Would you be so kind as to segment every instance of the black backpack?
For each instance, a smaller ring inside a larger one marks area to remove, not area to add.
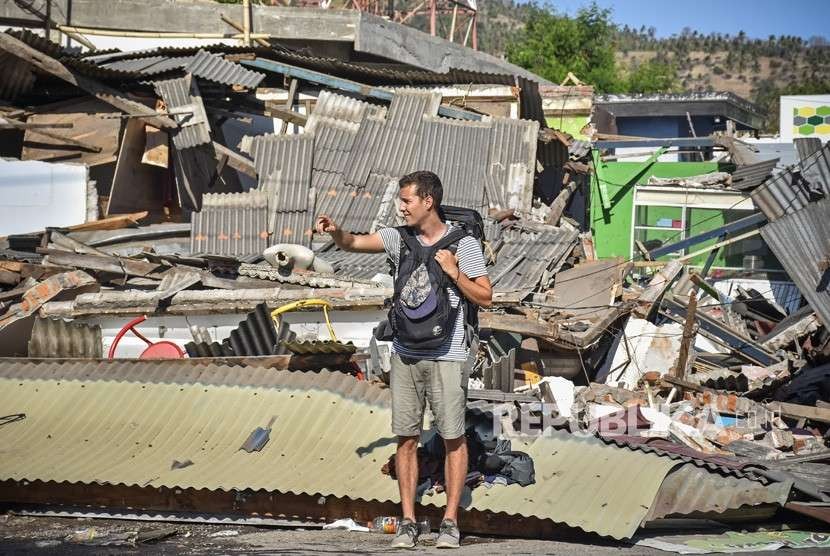
[[[413,230],[407,226],[396,227],[402,239],[391,310],[389,312],[389,322],[396,338],[403,346],[416,350],[427,350],[440,348],[453,333],[461,303],[456,307],[452,307],[447,289],[450,284],[449,278],[434,259],[435,252],[444,248],[455,254],[461,239],[471,235],[481,242],[483,238],[483,221],[478,213],[474,210],[455,207],[442,207],[442,217],[457,228],[431,246],[423,246],[418,240]],[[416,320],[410,319],[403,311],[400,305],[400,293],[414,271],[422,262],[426,267],[430,281],[436,290],[437,306],[433,312],[423,318]],[[465,321],[477,329],[478,323],[478,306],[465,299],[460,290],[458,293],[465,308]]]

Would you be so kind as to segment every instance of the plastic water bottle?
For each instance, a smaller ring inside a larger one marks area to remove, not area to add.
[[[399,518],[392,516],[378,516],[373,521],[368,524],[368,526],[372,532],[388,534],[396,534],[399,522]]]

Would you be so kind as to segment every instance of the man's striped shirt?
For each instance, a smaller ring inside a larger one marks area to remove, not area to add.
[[[464,305],[459,308],[453,333],[441,347],[431,350],[416,350],[404,347],[394,338],[393,343],[393,351],[401,356],[423,359],[449,361],[466,361],[468,354],[468,347],[465,340],[465,324]],[[456,253],[460,271],[471,279],[487,275],[486,263],[480,246],[477,240],[471,236],[466,236],[459,241]],[[384,245],[385,251],[392,261],[396,270],[399,266],[401,239],[400,232],[395,228],[383,228],[378,231]],[[450,284],[447,288],[449,299],[452,307],[458,307],[462,296],[454,284]],[[452,227],[448,226],[444,236],[450,233]],[[421,237],[417,236],[418,241],[423,244]]]

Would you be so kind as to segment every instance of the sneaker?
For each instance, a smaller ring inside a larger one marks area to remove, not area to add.
[[[419,533],[419,529],[417,524],[411,520],[407,519],[403,519],[398,526],[396,535],[391,544],[391,548],[414,548],[417,542]]]
[[[439,535],[436,544],[436,548],[460,548],[460,532],[458,526],[453,520],[446,519],[440,524]]]

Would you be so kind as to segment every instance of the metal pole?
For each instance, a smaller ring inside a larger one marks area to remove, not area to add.
[[[436,34],[436,0],[430,0],[430,34],[435,37]]]

